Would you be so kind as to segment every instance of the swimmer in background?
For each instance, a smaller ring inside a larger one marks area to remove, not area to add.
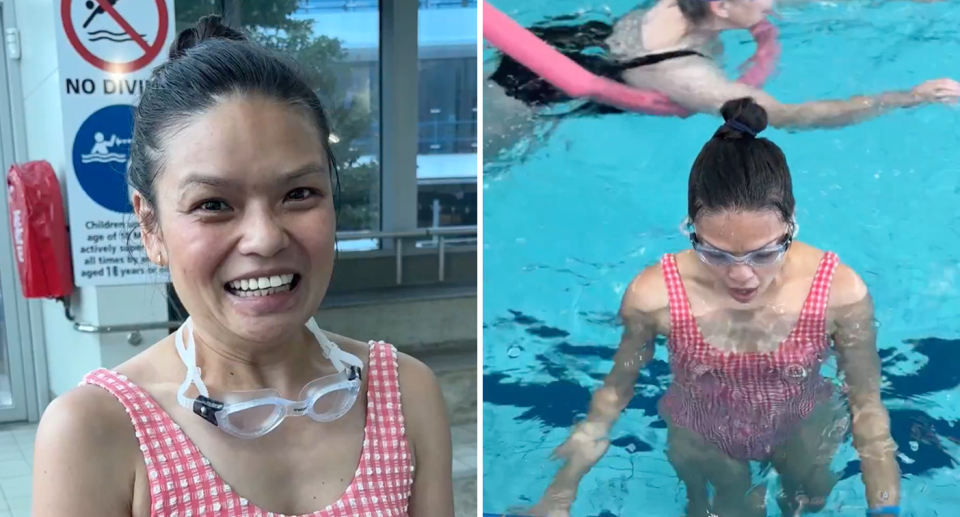
[[[888,413],[881,401],[881,371],[871,298],[861,278],[834,255],[795,240],[795,204],[790,173],[784,154],[772,141],[754,136],[767,126],[767,113],[750,98],[726,102],[721,111],[726,122],[703,147],[690,172],[688,210],[691,250],[665,255],[634,278],[624,295],[619,313],[625,328],[611,371],[592,398],[587,416],[554,454],[566,461],[530,515],[568,516],[581,479],[608,450],[612,426],[633,397],[640,369],[653,358],[655,337],[666,336],[672,381],[657,408],[667,427],[667,457],[687,489],[687,517],[766,517],[765,484],[753,485],[750,461],[777,471],[782,489],[777,498],[783,516],[820,511],[839,478],[829,464],[852,424],[853,443],[859,454],[870,516],[899,516],[900,476]],[[833,349],[844,385],[841,390],[821,375],[821,367]],[[711,501],[707,491],[711,485],[716,492]]]
[[[779,128],[799,129],[840,127],[861,122],[895,109],[938,103],[956,103],[960,96],[960,83],[951,79],[940,79],[924,82],[910,90],[856,96],[846,100],[822,100],[793,104],[782,103],[764,91],[728,78],[718,63],[723,51],[719,36],[722,31],[750,28],[765,20],[773,11],[774,0],[659,0],[652,8],[632,10],[612,24],[595,20],[572,26],[573,16],[563,17],[564,23],[530,28],[532,32],[595,75],[609,78],[639,89],[661,92],[677,104],[694,113],[716,114],[726,101],[746,97],[752,97],[767,111],[770,125]],[[493,72],[485,74],[484,97],[484,152],[494,155],[531,131],[538,108],[573,100],[508,56],[501,55]],[[574,110],[580,115],[621,113],[621,109],[590,102]],[[787,3],[800,3],[805,0],[786,0]],[[602,49],[604,54],[584,51]]]

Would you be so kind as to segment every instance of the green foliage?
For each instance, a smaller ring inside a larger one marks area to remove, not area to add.
[[[326,110],[333,131],[340,141],[333,145],[334,154],[340,165],[341,210],[338,225],[339,230],[365,230],[379,226],[379,165],[375,159],[362,159],[361,151],[355,145],[357,141],[368,136],[373,122],[378,119],[377,99],[369,96],[377,91],[378,85],[371,85],[362,96],[355,92],[349,97],[346,82],[350,76],[347,53],[338,39],[315,34],[312,20],[291,17],[297,10],[298,0],[179,0],[176,6],[179,31],[204,15],[220,12],[219,4],[225,4],[233,19],[238,19],[253,39],[267,47],[292,55],[308,74]]]

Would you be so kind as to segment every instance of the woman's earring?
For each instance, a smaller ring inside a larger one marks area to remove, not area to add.
[[[163,258],[163,254],[162,252],[158,252],[157,258],[157,262],[158,266],[162,268],[166,267],[166,265]]]

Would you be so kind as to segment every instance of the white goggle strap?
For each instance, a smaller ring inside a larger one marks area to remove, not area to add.
[[[680,224],[679,229],[680,233],[684,235],[689,238],[692,233],[693,223],[689,216],[685,216]]]
[[[333,364],[339,373],[347,370],[347,365],[354,366],[362,370],[363,364],[361,360],[356,356],[346,352],[341,349],[326,336],[315,322],[313,317],[306,324],[308,328],[314,335],[322,347],[324,354]]]
[[[193,409],[193,399],[187,397],[186,394],[192,384],[195,384],[201,396],[208,397],[209,393],[201,378],[199,369],[196,365],[196,353],[192,319],[188,317],[183,326],[177,332],[175,336],[175,342],[177,351],[187,370],[186,378],[178,390],[177,398],[180,405],[188,409]],[[182,335],[185,329],[188,335],[188,340],[185,346]]]

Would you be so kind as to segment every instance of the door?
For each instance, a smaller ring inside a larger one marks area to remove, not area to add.
[[[0,45],[0,168],[0,175],[4,188],[0,200],[0,422],[24,421],[28,418],[25,366],[23,358],[26,343],[30,342],[26,299],[22,297],[15,264],[6,185],[6,174],[14,157],[13,123],[7,64],[6,45]],[[3,13],[0,9],[0,27],[3,27]]]

